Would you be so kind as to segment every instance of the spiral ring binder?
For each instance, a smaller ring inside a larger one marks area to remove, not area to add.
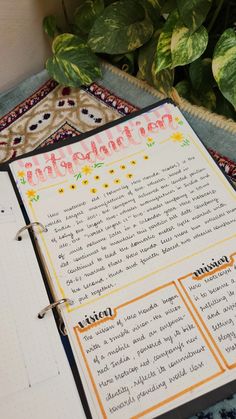
[[[46,232],[47,230],[47,229],[42,223],[38,222],[33,222],[29,224],[24,226],[20,229],[18,231],[16,234],[15,239],[16,240],[20,241],[22,239],[21,234],[24,230],[34,229],[33,228],[34,226],[38,226],[41,227],[42,231],[42,232]]]
[[[48,311],[53,309],[65,303],[72,305],[74,304],[74,301],[69,299],[70,298],[63,298],[59,300],[51,304],[50,304],[41,310],[38,314],[38,318],[41,319],[44,317],[47,312]]]

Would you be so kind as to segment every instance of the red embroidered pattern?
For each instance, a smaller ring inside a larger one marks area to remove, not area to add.
[[[58,83],[53,80],[49,80],[34,93],[28,98],[15,107],[15,108],[0,119],[0,131],[1,131],[6,128],[27,112],[49,94],[58,84]]]
[[[139,109],[128,102],[111,93],[109,90],[95,83],[93,83],[87,87],[82,87],[84,88],[82,89],[91,94],[104,103],[109,106],[116,110],[123,115],[128,115],[132,112],[137,110]]]

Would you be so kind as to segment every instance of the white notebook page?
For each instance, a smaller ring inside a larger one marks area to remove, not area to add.
[[[63,307],[64,316],[78,366],[81,370],[85,391],[89,400],[93,418],[153,418],[211,391],[235,379],[236,368],[235,301],[236,243],[235,192],[224,177],[178,109],[170,103],[165,103],[81,141],[72,143],[57,149],[15,161],[11,167],[30,219],[44,223],[48,230],[38,235],[40,246],[50,273],[57,298],[68,297],[74,301],[73,305]]]
[[[52,313],[48,314],[42,321],[37,318],[37,313],[49,303],[41,274],[39,269],[30,238],[27,231],[22,234],[22,241],[14,240],[15,234],[25,223],[11,184],[8,174],[3,172],[0,175],[0,285],[1,289],[0,298],[0,317],[1,321],[0,340],[0,417],[7,419],[13,418],[26,419],[48,417],[58,419],[68,417],[81,419],[85,417],[74,380],[60,338]]]

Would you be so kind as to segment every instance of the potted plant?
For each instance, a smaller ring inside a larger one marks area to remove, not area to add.
[[[234,1],[224,0],[111,0],[80,0],[72,16],[68,16],[65,0],[61,0],[67,24],[66,32],[59,28],[55,16],[46,16],[43,23],[44,30],[52,39],[52,56],[47,60],[46,67],[50,75],[61,84],[76,87],[89,84],[101,75],[100,58],[104,59],[152,85],[159,91],[169,95],[174,87],[179,94],[194,104],[204,106],[210,110],[236,120],[236,35],[235,31],[236,13],[236,5]]]

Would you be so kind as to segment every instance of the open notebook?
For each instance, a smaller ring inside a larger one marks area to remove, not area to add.
[[[10,179],[31,223],[42,223],[33,230],[41,266],[45,274],[55,301],[67,301],[60,308],[70,344],[89,408],[85,408],[86,415],[96,418],[151,418],[164,415],[184,418],[200,408],[204,400],[221,399],[226,388],[229,395],[235,385],[236,349],[236,193],[210,156],[177,107],[171,101],[163,101],[70,142],[65,146],[34,153],[13,161],[8,167],[10,175],[1,173],[1,184],[8,192],[4,194],[2,204],[6,209],[1,221],[4,246],[0,265],[3,294],[1,308],[7,333],[0,350],[5,376],[0,378],[4,388],[1,409],[22,403],[27,407],[29,396],[32,409],[41,404],[41,397],[45,397],[45,410],[57,406],[55,417],[83,417],[78,395],[57,331],[53,315],[50,311],[43,319],[37,319],[37,314],[48,302],[29,236],[24,230],[21,234],[22,241],[11,240],[23,221],[10,183]],[[11,322],[14,336],[7,330]],[[9,353],[9,342],[15,354]],[[5,368],[13,362],[12,371]],[[68,409],[66,416],[61,409]]]

